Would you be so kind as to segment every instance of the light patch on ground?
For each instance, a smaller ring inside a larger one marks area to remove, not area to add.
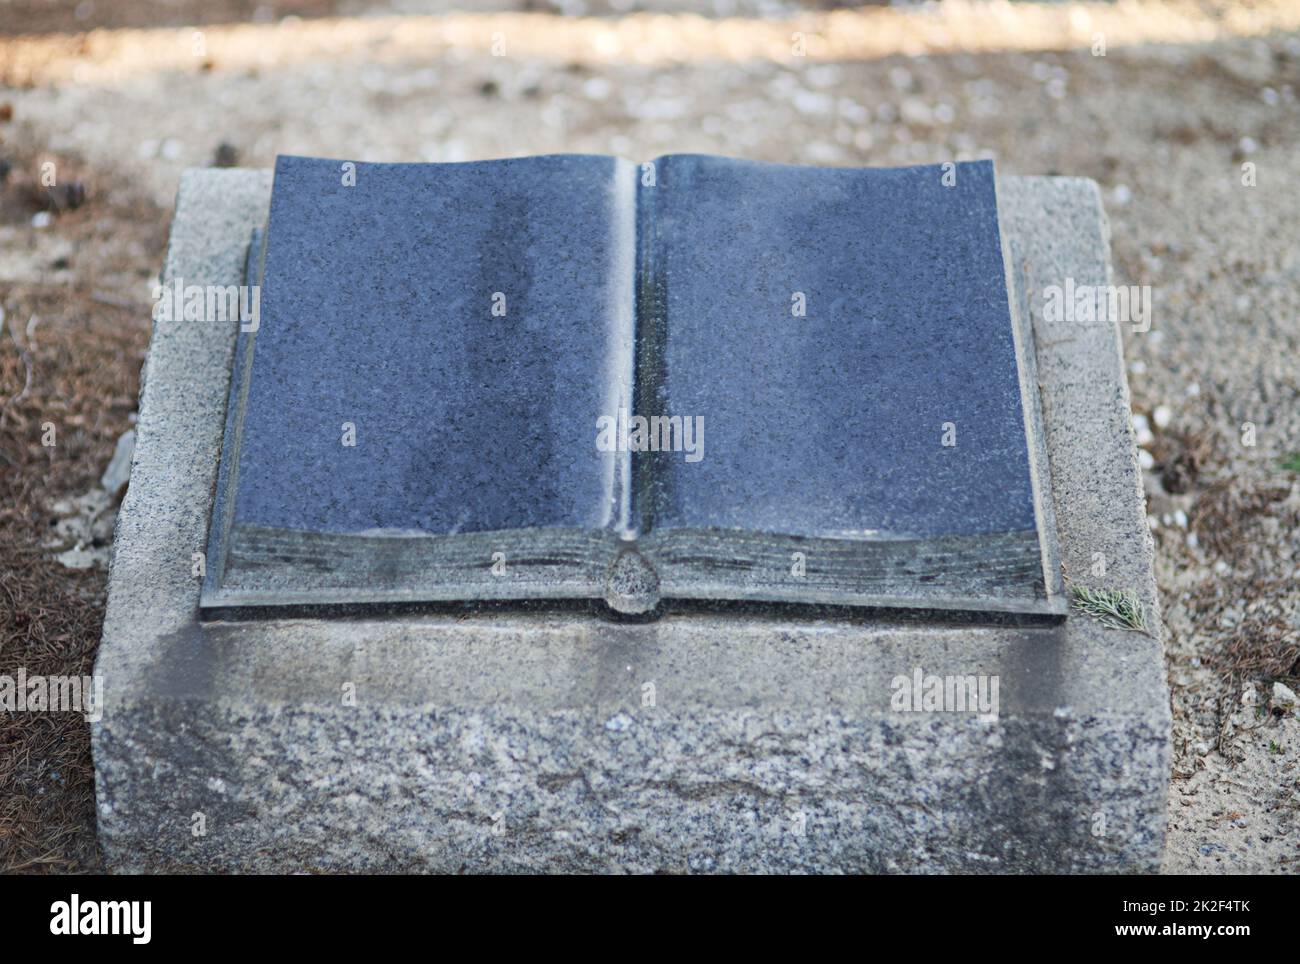
[[[1272,707],[1253,685],[1244,689],[1239,705],[1230,709],[1220,752],[1211,752],[1208,745],[1193,749],[1201,764],[1189,773],[1180,774],[1171,784],[1170,826],[1164,869],[1167,873],[1252,873],[1266,871],[1293,873],[1300,869],[1300,719],[1293,708]]]

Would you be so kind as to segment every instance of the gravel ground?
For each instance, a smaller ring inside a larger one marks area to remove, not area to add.
[[[0,562],[39,557],[43,583],[9,593],[10,614],[0,619],[0,659],[37,634],[66,635],[70,666],[92,649],[102,613],[103,500],[94,483],[130,420],[149,302],[177,177],[184,167],[221,161],[268,167],[279,152],[368,160],[459,160],[562,151],[616,153],[639,159],[691,150],[807,164],[890,165],[992,156],[1004,173],[1085,175],[1100,182],[1112,224],[1117,282],[1152,286],[1152,330],[1124,334],[1162,591],[1175,724],[1175,764],[1166,865],[1169,872],[1293,872],[1300,867],[1300,718],[1274,684],[1300,685],[1300,196],[1293,190],[1300,137],[1300,5],[1262,2],[1232,11],[1210,4],[1004,5],[798,13],[794,20],[668,16],[573,20],[548,13],[412,17],[409,6],[299,4],[300,13],[380,13],[383,19],[279,21],[275,9],[228,5],[244,26],[182,29],[71,35],[92,25],[209,22],[199,4],[117,10],[56,17],[71,4],[16,3],[26,22],[2,29],[48,34],[0,43],[0,118],[11,104],[0,147],[14,165],[0,205],[0,302],[10,319],[0,352],[0,402],[34,384],[0,424],[0,470],[20,482],[27,501],[0,517]],[[0,809],[0,867],[95,867],[84,821],[88,768],[58,784],[40,766],[33,736],[0,747],[0,785],[33,805]],[[78,443],[52,454],[38,443],[43,414],[59,404],[84,414]],[[85,184],[87,202],[71,211],[68,197],[50,197],[35,182],[45,159]],[[45,603],[74,591],[85,616],[72,629],[50,632],[64,610]],[[789,34],[806,31],[808,57],[790,57]],[[57,799],[67,826],[30,827],[32,819],[58,824],[46,800]],[[82,747],[85,729],[73,721],[63,739]],[[87,358],[98,360],[79,381],[64,377]],[[1106,35],[1104,57],[1089,49],[1098,30]],[[1243,164],[1254,165],[1255,186],[1242,184]]]

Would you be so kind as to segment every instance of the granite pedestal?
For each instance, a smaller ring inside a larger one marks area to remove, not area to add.
[[[147,360],[131,482],[119,516],[98,672],[104,676],[106,711],[93,731],[100,837],[108,865],[117,870],[681,872],[1143,872],[1158,869],[1170,762],[1170,718],[1151,556],[1117,326],[1110,322],[1048,323],[1041,314],[1045,286],[1109,282],[1109,234],[1094,183],[1078,179],[1008,178],[1000,183],[1001,205],[1022,298],[1032,317],[1055,516],[1066,583],[1133,589],[1147,614],[1149,634],[1113,629],[1077,612],[1058,627],[1034,628],[781,611],[676,614],[651,622],[614,622],[595,612],[469,611],[245,621],[200,621],[196,557],[206,549],[236,331],[234,323],[157,322]],[[266,217],[270,172],[207,169],[184,175],[163,277],[200,285],[241,284],[249,233]],[[973,677],[997,685],[996,711],[925,710],[899,692],[919,677]]]

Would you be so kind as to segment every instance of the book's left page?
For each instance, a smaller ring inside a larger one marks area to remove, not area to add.
[[[598,156],[549,156],[462,164],[373,164],[295,157],[278,158],[267,229],[254,275],[260,287],[257,315],[240,334],[203,601],[205,608],[597,595],[610,552],[627,529],[628,454],[597,446],[597,418],[628,408],[633,374],[635,234],[635,171],[627,161]]]

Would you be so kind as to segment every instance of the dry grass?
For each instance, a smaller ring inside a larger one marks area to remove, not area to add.
[[[6,319],[0,337],[0,562],[0,674],[83,675],[91,673],[102,623],[105,582],[104,570],[70,570],[57,563],[45,546],[52,525],[51,502],[84,493],[94,486],[136,404],[139,370],[148,339],[148,304],[144,283],[130,284],[144,269],[130,261],[138,249],[160,256],[164,216],[154,208],[98,183],[76,210],[61,210],[38,239],[30,226],[33,213],[52,205],[30,175],[48,155],[11,151],[12,174],[0,192],[0,227],[26,237],[37,251],[51,239],[69,241],[34,277],[0,283],[0,303]],[[0,714],[0,870],[33,872],[98,869],[89,726],[78,713]],[[62,183],[88,183],[75,158],[56,158]],[[42,446],[43,425],[54,424],[56,446]]]
[[[1249,616],[1239,625],[1215,659],[1215,664],[1224,677],[1233,681],[1230,691],[1240,691],[1240,680],[1294,681],[1300,678],[1300,639],[1284,617],[1277,613],[1257,613]]]
[[[1216,430],[1220,406],[1212,394],[1205,399],[1205,418],[1194,428],[1170,428],[1159,433],[1150,449],[1156,461],[1162,488],[1170,494],[1179,495],[1195,490],[1203,475],[1211,475],[1215,469],[1226,465],[1227,449]]]
[[[1290,485],[1270,482],[1249,482],[1229,477],[1210,483],[1197,497],[1189,516],[1190,525],[1206,548],[1217,557],[1238,561],[1248,554],[1257,535],[1258,522],[1276,514],[1276,505],[1290,497]]]
[[[1221,618],[1226,607],[1222,600],[1252,599],[1249,608],[1226,636],[1221,645],[1207,654],[1207,662],[1217,673],[1229,694],[1240,694],[1243,682],[1271,682],[1276,680],[1294,684],[1300,680],[1300,637],[1291,621],[1287,606],[1294,605],[1296,586],[1290,578],[1263,580],[1251,578],[1236,585],[1226,593],[1205,594],[1200,602],[1207,616]]]

